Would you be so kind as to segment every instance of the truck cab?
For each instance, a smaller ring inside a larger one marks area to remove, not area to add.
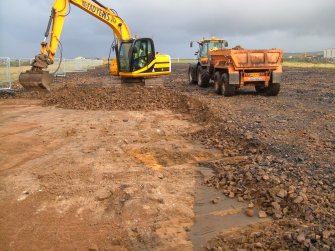
[[[197,62],[190,64],[189,68],[189,72],[188,74],[190,83],[197,84],[201,87],[208,87],[210,80],[210,76],[208,71],[209,65],[209,53],[212,51],[224,49],[229,46],[226,40],[213,37],[211,39],[207,39],[203,38],[201,41],[197,42],[199,46],[198,51],[194,52],[197,57]],[[193,47],[194,42],[190,42],[190,47]]]

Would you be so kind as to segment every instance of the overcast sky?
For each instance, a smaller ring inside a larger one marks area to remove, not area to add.
[[[101,0],[102,3],[117,10],[120,16],[128,25],[133,35],[141,37],[151,37],[155,40],[156,51],[169,54],[173,57],[192,58],[196,48],[189,48],[189,41],[198,40],[203,37],[215,36],[227,39],[230,46],[240,45],[246,48],[282,48],[287,52],[297,52],[320,51],[326,48],[335,48],[335,0],[208,0],[204,1],[192,0]],[[43,38],[53,0],[0,0],[0,57],[32,57],[39,52],[39,45]],[[110,45],[113,39],[112,31],[108,26],[74,6],[66,19],[61,39],[63,46],[63,55],[68,58],[78,56],[91,57],[101,57],[108,56]]]

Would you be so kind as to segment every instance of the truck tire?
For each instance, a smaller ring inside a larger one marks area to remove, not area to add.
[[[223,91],[223,95],[226,97],[234,96],[235,94],[236,89],[235,85],[230,85],[229,82],[229,78],[227,73],[225,73],[222,75],[223,89],[222,87]]]
[[[209,75],[207,71],[205,70],[203,70],[201,66],[198,66],[197,71],[197,82],[198,86],[203,87],[203,88],[208,87],[210,78],[209,79]]]
[[[266,88],[265,93],[266,96],[277,96],[280,90],[280,83],[269,83],[269,86]]]
[[[196,84],[197,82],[196,78],[195,80],[194,77],[193,70],[191,66],[189,66],[188,75],[189,84]]]
[[[214,84],[215,92],[220,95],[222,95],[222,87],[223,85],[222,80],[222,76],[220,72],[216,72],[214,76]]]
[[[266,89],[264,86],[256,85],[255,84],[255,89],[257,93],[261,93],[259,94],[265,93]]]

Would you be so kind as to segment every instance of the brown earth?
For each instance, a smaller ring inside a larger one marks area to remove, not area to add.
[[[244,89],[236,96],[229,98],[216,95],[212,88],[203,89],[187,83],[187,65],[176,64],[172,75],[164,79],[164,87],[117,87],[117,79],[111,78],[103,68],[85,73],[71,74],[56,81],[52,93],[15,91],[14,95],[2,94],[0,102],[0,243],[4,250],[30,249],[153,250],[255,250],[333,250],[335,246],[335,176],[334,172],[335,126],[335,70],[285,68],[282,89],[278,97],[265,97],[256,94],[253,89]]]

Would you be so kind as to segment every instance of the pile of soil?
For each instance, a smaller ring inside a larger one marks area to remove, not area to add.
[[[64,87],[47,95],[44,99],[44,105],[49,106],[55,106],[59,108],[83,110],[116,110],[139,111],[147,111],[167,109],[182,113],[190,113],[195,121],[199,122],[206,121],[208,116],[207,106],[196,100],[174,91],[168,90],[162,87],[150,88],[139,86],[133,86],[131,87],[121,87],[115,88],[105,87],[101,88],[89,87],[82,88],[74,87]]]

